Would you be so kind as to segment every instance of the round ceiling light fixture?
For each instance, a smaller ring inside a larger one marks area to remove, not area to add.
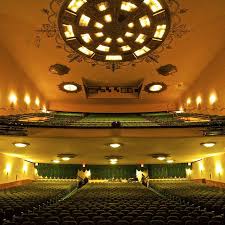
[[[57,157],[63,161],[69,161],[71,159],[76,157],[78,155],[67,153],[69,154],[58,154]]]
[[[14,142],[13,145],[18,148],[24,148],[30,145],[30,143],[22,142]]]
[[[204,143],[201,143],[199,144],[205,147],[208,148],[214,147],[216,144],[216,142],[202,142]]]
[[[78,84],[74,82],[64,82],[62,83],[58,86],[60,90],[61,90],[68,93],[76,93],[80,91],[81,91],[81,85]]]
[[[123,145],[119,143],[111,143],[107,145],[111,146],[110,147],[114,149],[119,148]]]
[[[111,155],[109,156],[105,156],[105,159],[107,159],[111,165],[112,163],[113,165],[118,163],[119,159],[122,159],[124,157],[122,156],[115,155]]]
[[[144,90],[149,93],[159,93],[167,89],[167,85],[165,83],[161,82],[152,82],[145,86]]]
[[[160,161],[163,161],[167,159],[170,155],[165,153],[157,153],[155,154],[150,154],[150,156],[153,156],[151,157]]]
[[[109,0],[65,0],[60,9],[58,20],[58,26],[61,35],[66,44],[81,56],[95,61],[106,62],[123,62],[136,60],[149,54],[160,46],[166,38],[169,32],[171,23],[170,18],[170,13],[169,8],[165,0],[125,0],[113,2]]]
[[[60,163],[60,160],[56,159],[54,160],[52,160],[52,162],[57,164]]]
[[[174,160],[173,159],[169,159],[168,158],[167,163],[170,164],[174,163]]]

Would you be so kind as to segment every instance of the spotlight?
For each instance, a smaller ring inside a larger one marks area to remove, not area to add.
[[[62,160],[65,161],[69,161],[70,159],[70,157],[62,157]]]
[[[108,145],[110,146],[110,147],[115,149],[116,148],[122,147],[121,146],[121,144],[117,143],[112,143]]]

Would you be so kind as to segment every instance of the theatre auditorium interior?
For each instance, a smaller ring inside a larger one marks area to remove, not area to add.
[[[0,225],[225,225],[225,0],[19,0],[0,0],[0,94]]]

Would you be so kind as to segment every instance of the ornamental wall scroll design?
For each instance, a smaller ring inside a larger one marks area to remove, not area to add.
[[[105,66],[105,68],[114,71],[124,66],[134,66],[138,63],[142,62],[151,63],[158,63],[160,56],[164,50],[173,48],[172,42],[176,39],[180,39],[190,31],[186,24],[182,23],[182,15],[188,12],[188,9],[181,7],[180,3],[176,0],[165,0],[168,6],[170,11],[171,21],[171,25],[170,30],[164,42],[157,49],[143,57],[132,61],[122,62],[102,62],[94,60],[90,58],[85,57],[80,54],[76,52],[68,46],[62,38],[59,31],[58,24],[58,16],[60,9],[64,2],[64,0],[51,0],[49,4],[48,8],[41,9],[42,14],[46,17],[46,23],[40,25],[40,27],[35,30],[34,44],[37,48],[41,48],[41,44],[44,39],[51,39],[55,40],[56,48],[64,50],[67,54],[67,58],[70,63],[75,61],[80,63],[82,62],[86,62],[92,65],[93,67],[98,66]]]

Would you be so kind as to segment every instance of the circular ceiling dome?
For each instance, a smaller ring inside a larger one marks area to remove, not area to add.
[[[65,0],[59,12],[58,23],[59,29],[62,37],[68,46],[78,53],[88,58],[98,61],[106,62],[123,61],[131,61],[147,55],[153,51],[161,45],[165,39],[170,29],[170,12],[165,0],[121,0],[117,1],[103,0]]]

